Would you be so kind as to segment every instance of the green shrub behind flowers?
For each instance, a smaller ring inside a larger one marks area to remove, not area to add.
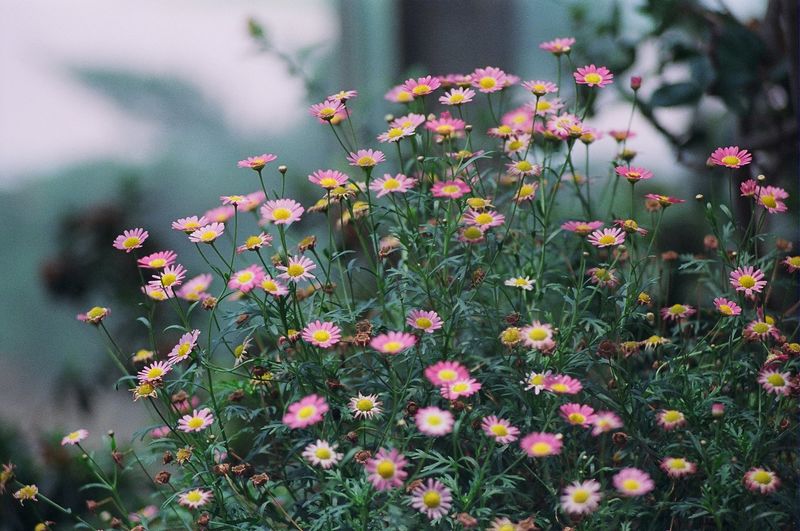
[[[112,312],[99,306],[78,317],[98,327],[135,400],[160,423],[148,433],[146,447],[115,451],[122,473],[137,476],[154,491],[146,501],[121,499],[115,492],[116,474],[87,463],[99,480],[89,488],[104,500],[105,518],[89,514],[78,518],[78,526],[153,529],[413,529],[431,526],[443,529],[788,529],[796,519],[796,441],[797,304],[787,292],[800,265],[789,244],[768,233],[773,216],[787,215],[786,191],[747,175],[757,162],[744,148],[719,148],[710,155],[707,176],[721,183],[719,197],[699,198],[709,235],[687,232],[682,238],[705,242],[702,256],[662,252],[657,242],[664,217],[679,219],[694,211],[684,200],[640,190],[670,181],[639,163],[630,124],[607,133],[618,148],[614,160],[590,161],[608,167],[604,176],[587,176],[593,144],[606,134],[587,117],[590,105],[614,79],[605,67],[574,67],[570,38],[542,44],[568,76],[551,81],[525,81],[490,66],[469,74],[411,79],[386,94],[401,112],[370,147],[354,133],[356,91],[342,91],[310,109],[322,127],[329,128],[343,154],[341,167],[308,172],[321,197],[311,206],[285,196],[285,183],[300,176],[269,153],[242,160],[236,189],[261,187],[254,193],[221,197],[222,205],[198,217],[177,219],[172,228],[187,233],[185,250],[151,253],[143,228],[124,232],[113,245],[136,261],[144,289],[141,345],[119,345],[104,327]],[[2,479],[22,502],[57,503],[16,481],[9,466]],[[199,252],[208,268],[189,275],[177,256],[186,252]],[[90,434],[81,429],[66,436],[62,444],[79,446]],[[307,237],[301,228],[308,219],[322,227],[317,237]],[[488,131],[472,125],[481,111],[492,117]],[[631,80],[634,118],[641,79]],[[746,208],[736,217],[730,202],[735,196]],[[162,330],[152,325],[159,317],[172,323]]]

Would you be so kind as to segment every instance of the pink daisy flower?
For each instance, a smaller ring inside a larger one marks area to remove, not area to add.
[[[393,142],[400,142],[404,138],[414,136],[415,132],[415,128],[410,126],[405,127],[393,127],[377,136],[377,140],[382,143]]]
[[[319,439],[314,443],[309,444],[302,453],[303,457],[314,466],[319,466],[325,469],[329,469],[339,462],[343,458],[343,454],[336,452],[337,444],[332,445],[325,441]]]
[[[564,113],[548,120],[546,128],[554,136],[561,139],[566,139],[570,137],[578,138],[583,134],[584,130],[582,122],[576,115],[568,113]]]
[[[354,153],[352,152],[348,155],[347,160],[351,166],[356,166],[364,168],[371,168],[385,160],[385,156],[381,151],[369,149],[361,149]]]
[[[463,243],[468,244],[477,244],[485,241],[485,232],[480,227],[476,226],[468,226],[466,227],[462,227],[459,231],[458,240]]]
[[[525,451],[529,457],[543,457],[561,454],[562,445],[562,435],[558,434],[543,432],[535,432],[527,435],[520,441],[520,445],[523,451]]]
[[[417,342],[417,338],[409,333],[395,331],[391,331],[374,337],[370,342],[370,347],[382,353],[396,355],[414,346]]]
[[[228,284],[228,288],[232,290],[237,290],[243,293],[248,293],[257,287],[266,276],[266,273],[263,267],[259,265],[252,265],[244,269],[236,272],[230,277]]]
[[[413,101],[414,95],[402,85],[398,85],[389,90],[385,95],[384,98],[389,101],[396,103],[409,103]]]
[[[459,136],[464,129],[466,124],[463,120],[452,117],[448,111],[440,113],[439,117],[429,120],[425,124],[426,128],[434,132],[442,138],[449,138],[453,136]]]
[[[163,301],[168,299],[172,296],[166,292],[161,286],[151,283],[147,285],[142,287],[142,292],[149,298],[155,301]]]
[[[329,190],[345,184],[348,180],[348,176],[340,171],[328,169],[329,170],[317,170],[307,177],[311,183],[318,185],[324,189]]]
[[[260,283],[260,288],[274,297],[279,297],[284,296],[288,294],[288,288],[282,283],[278,280],[268,276]]]
[[[261,170],[269,163],[276,160],[278,158],[273,154],[261,154],[263,155],[249,157],[243,160],[238,161],[237,166],[240,168],[248,168],[257,171]]]
[[[222,201],[223,205],[231,205],[237,207],[242,204],[248,202],[246,195],[229,195],[227,196],[220,196],[220,200]]]
[[[476,69],[472,74],[472,86],[476,88],[481,92],[486,94],[497,92],[501,90],[507,86],[508,80],[507,74],[499,68],[487,66],[488,67]]]
[[[449,411],[440,409],[434,406],[423,408],[418,410],[415,416],[415,422],[418,429],[423,433],[430,436],[437,437],[450,433],[454,424],[454,420],[453,416]]]
[[[206,505],[213,497],[212,493],[209,491],[201,489],[193,489],[179,495],[178,499],[178,503],[183,506],[193,509]]]
[[[212,222],[224,223],[233,218],[236,213],[236,209],[229,205],[224,205],[209,210],[203,215]]]
[[[382,413],[382,402],[378,399],[378,395],[363,395],[360,391],[357,396],[351,398],[348,407],[356,419],[362,418],[369,419],[378,416]]]
[[[527,201],[534,201],[538,187],[537,181],[532,183],[522,183],[519,187],[514,197],[514,202],[521,203]]]
[[[380,198],[391,193],[405,193],[412,189],[416,184],[417,180],[398,173],[394,177],[387,173],[382,178],[375,180],[370,183],[369,189],[376,192],[376,197]]]
[[[339,101],[344,102],[354,99],[358,96],[358,90],[342,90],[337,93],[332,95],[327,98],[329,100],[335,100]]]
[[[470,187],[464,182],[458,179],[447,181],[437,181],[431,188],[431,192],[433,197],[457,199],[470,192]]]
[[[402,454],[396,449],[388,450],[382,447],[374,457],[369,459],[365,465],[369,480],[377,491],[382,491],[389,490],[402,486],[404,481],[408,474],[404,469],[408,462]]]
[[[531,371],[526,377],[525,381],[519,382],[526,385],[525,390],[533,390],[535,395],[539,395],[541,391],[545,389],[547,383],[547,379],[551,376],[552,371],[541,372]]]
[[[328,99],[323,102],[315,104],[310,107],[309,112],[318,119],[321,123],[330,122],[336,115],[345,111],[345,108],[342,101],[334,99]]]
[[[273,240],[272,236],[266,233],[262,232],[257,235],[249,236],[242,245],[237,247],[236,251],[238,255],[247,251],[256,251],[271,244]]]
[[[594,414],[594,409],[589,406],[576,403],[568,403],[560,406],[559,410],[561,415],[569,424],[579,426],[586,428],[593,424],[596,418]]]
[[[270,222],[276,225],[284,225],[288,226],[293,223],[300,220],[304,210],[301,204],[292,199],[280,199],[267,201],[260,209],[260,213],[262,218],[262,222]]]
[[[680,321],[685,319],[696,313],[696,311],[692,306],[680,304],[675,304],[668,307],[662,308],[660,312],[662,317],[667,320]]]
[[[625,239],[625,232],[619,228],[607,228],[602,230],[598,229],[591,233],[587,239],[594,246],[601,248],[620,245],[624,243]]]
[[[180,287],[175,293],[180,298],[189,301],[197,301],[202,299],[207,296],[207,292],[213,280],[213,276],[210,274],[201,274],[189,280]]]
[[[500,127],[489,129],[489,135],[501,138],[508,138],[515,134],[527,134],[531,133],[533,124],[533,110],[530,106],[524,105],[505,113],[501,118],[501,123]]]
[[[523,82],[522,87],[536,96],[540,97],[550,93],[555,93],[558,89],[557,85],[549,81],[535,80]]]
[[[206,243],[208,244],[212,243],[221,236],[224,231],[225,227],[223,223],[215,222],[204,226],[192,232],[189,236],[189,240],[194,243]]]
[[[549,350],[554,345],[553,338],[553,329],[552,325],[540,322],[539,320],[533,322],[522,330],[525,345],[531,348],[543,350]]]
[[[593,428],[591,432],[593,436],[598,436],[603,433],[612,431],[623,427],[623,423],[619,416],[610,411],[600,411],[595,414],[593,422]]]
[[[582,390],[582,385],[580,381],[567,375],[551,375],[545,379],[544,386],[545,390],[558,394],[576,394]]]
[[[61,441],[61,446],[72,445],[76,445],[87,438],[89,436],[89,432],[84,429],[80,429],[67,434],[63,437]]]
[[[123,231],[123,234],[116,237],[113,243],[113,247],[117,249],[122,250],[128,253],[143,246],[143,243],[147,240],[149,233],[145,230],[141,228],[132,229]]]
[[[319,348],[328,348],[338,343],[341,338],[341,329],[332,322],[322,322],[319,320],[308,324],[303,330],[301,336],[303,340],[310,343]]]
[[[758,492],[762,494],[768,494],[774,492],[781,484],[779,477],[775,473],[760,467],[754,467],[747,471],[744,476],[744,483],[747,489],[754,492]]]
[[[686,202],[685,200],[663,195],[650,193],[645,195],[645,198],[650,200],[657,201],[662,208],[666,208],[674,204],[678,204]]]
[[[647,473],[637,468],[630,467],[621,469],[613,478],[613,483],[615,487],[622,496],[630,497],[641,496],[648,493],[654,489],[654,483]]]
[[[733,301],[722,297],[718,297],[713,300],[715,307],[719,313],[725,316],[737,316],[741,314],[742,310],[740,306]]]
[[[485,434],[493,439],[500,444],[508,444],[518,439],[519,429],[511,425],[509,421],[501,419],[496,416],[489,416],[484,418],[481,423],[481,427]]]
[[[520,160],[506,164],[507,171],[511,175],[519,177],[524,177],[533,175],[537,176],[541,174],[541,167],[526,160]]]
[[[575,42],[574,38],[568,37],[570,38],[557,38],[553,40],[544,42],[539,45],[540,49],[547,51],[557,56],[563,54],[568,54]]]
[[[186,268],[179,264],[166,266],[161,273],[153,276],[150,285],[161,288],[165,290],[171,290],[180,286],[186,274]]]
[[[424,372],[426,378],[435,386],[442,386],[469,377],[469,371],[460,363],[453,361],[440,361],[426,368]]]
[[[296,283],[302,280],[314,278],[314,275],[310,272],[317,268],[316,266],[311,260],[304,256],[294,256],[288,261],[288,265],[280,265],[276,266],[276,269],[283,272],[277,277]]]
[[[626,178],[630,183],[635,183],[641,180],[647,180],[653,177],[653,172],[642,167],[624,166],[617,166],[614,171],[620,176]]]
[[[758,184],[755,180],[751,179],[747,179],[740,184],[740,193],[742,197],[755,197],[757,193],[759,188]]]
[[[778,395],[787,396],[791,393],[793,387],[790,372],[782,372],[772,369],[763,369],[759,374],[758,381],[768,393],[773,393]]]
[[[199,411],[195,409],[191,414],[184,415],[178,422],[178,429],[184,432],[199,432],[204,430],[210,426],[214,421],[213,414],[209,408],[204,408]]]
[[[261,190],[245,195],[245,200],[239,206],[239,212],[249,212],[256,209],[266,198],[265,193]]]
[[[410,93],[411,93],[414,98],[421,97],[430,94],[441,86],[441,82],[437,77],[431,76],[426,76],[415,79],[407,79],[403,85],[403,88]]]
[[[201,331],[196,329],[191,332],[183,334],[180,338],[178,342],[168,354],[168,362],[172,364],[182,361],[188,358],[190,354],[195,348]]]
[[[449,400],[456,400],[463,396],[470,396],[478,392],[482,387],[480,383],[473,378],[464,378],[443,385],[440,389],[440,391],[443,397]]]
[[[686,423],[685,415],[681,412],[677,410],[661,410],[657,416],[657,422],[663,429],[669,431],[685,425]]]
[[[203,216],[190,216],[192,217],[181,218],[175,221],[173,221],[171,225],[174,230],[183,231],[181,232],[191,233],[199,229],[204,226],[208,225],[209,220]]]
[[[600,88],[604,87],[613,82],[613,75],[606,67],[602,66],[598,68],[593,64],[583,67],[579,67],[573,75],[577,83],[594,87],[596,86]]]
[[[793,273],[800,270],[800,254],[795,256],[788,256],[780,263],[784,264],[789,273]]]
[[[434,521],[439,519],[446,515],[452,504],[452,495],[450,490],[439,481],[434,479],[428,479],[427,482],[417,486],[411,493],[411,505],[419,511],[427,516],[430,520]]]
[[[585,274],[590,277],[590,282],[599,287],[616,287],[619,283],[619,279],[615,276],[616,270],[604,268],[590,268]]]
[[[758,187],[756,195],[757,204],[765,208],[770,213],[781,213],[787,211],[788,207],[783,200],[788,199],[789,195],[784,189],[772,186],[767,186],[763,187]]]
[[[393,120],[389,125],[393,128],[401,128],[399,129],[410,128],[415,129],[425,122],[426,118],[425,116],[421,114],[410,113],[400,117]]]
[[[463,219],[466,224],[480,227],[484,231],[503,224],[505,220],[505,216],[493,210],[488,210],[478,211],[470,209],[464,214]]]
[[[587,235],[593,231],[602,227],[604,223],[601,221],[568,221],[563,223],[561,227],[564,230],[578,234],[583,236]]]
[[[109,308],[95,306],[89,310],[85,313],[79,314],[75,317],[79,320],[90,324],[99,325],[111,312]]]
[[[569,514],[580,515],[589,514],[598,509],[602,495],[600,492],[601,486],[596,480],[588,480],[583,482],[576,481],[564,488],[562,495],[560,499],[562,509]]]
[[[299,401],[289,405],[288,409],[282,420],[283,423],[293,429],[305,428],[322,421],[324,414],[330,409],[324,398],[314,394],[303,398]]]
[[[746,150],[740,150],[738,146],[730,146],[728,147],[719,147],[711,154],[710,159],[711,164],[723,166],[730,168],[739,168],[752,162],[752,155]]]
[[[140,268],[156,269],[160,269],[173,264],[177,258],[177,254],[173,251],[170,250],[166,251],[162,251],[151,254],[138,260],[137,263]]]
[[[443,322],[439,316],[435,311],[427,311],[416,309],[409,311],[406,322],[409,326],[427,333],[433,333],[434,331],[442,328]]]
[[[762,271],[751,266],[740,267],[730,273],[730,284],[738,291],[744,292],[745,296],[752,296],[756,293],[760,293],[767,284],[767,281],[764,280],[764,275]]]
[[[692,474],[696,472],[696,464],[681,457],[665,457],[660,464],[660,468],[672,478],[678,479]]]
[[[439,102],[444,105],[452,105],[459,106],[471,102],[476,95],[474,90],[467,88],[460,87],[458,88],[454,88],[449,91],[439,98]]]
[[[773,324],[764,320],[754,320],[747,324],[743,333],[746,339],[753,341],[765,341],[771,336],[777,339],[779,336],[779,332]]]

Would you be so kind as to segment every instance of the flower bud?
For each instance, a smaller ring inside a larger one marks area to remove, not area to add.
[[[642,80],[641,76],[632,76],[630,79],[630,86],[632,90],[637,91],[641,86]]]
[[[278,170],[280,173],[285,175],[288,170],[288,167],[285,165],[280,165],[279,167],[278,165]]]

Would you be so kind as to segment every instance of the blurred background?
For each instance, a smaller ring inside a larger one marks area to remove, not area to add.
[[[798,64],[797,3],[793,0],[437,0],[174,0],[166,3],[154,0],[4,0],[0,6],[0,205],[2,284],[0,317],[0,461],[14,460],[30,479],[68,465],[57,444],[63,434],[83,426],[97,435],[113,428],[123,442],[150,422],[124,391],[114,389],[115,376],[95,329],[76,322],[75,315],[97,304],[114,310],[108,325],[131,354],[144,345],[131,313],[138,282],[130,259],[110,247],[115,235],[137,225],[151,230],[152,248],[185,249],[184,236],[168,229],[170,221],[214,208],[218,195],[254,192],[259,186],[251,173],[236,169],[236,160],[266,151],[290,167],[291,194],[307,205],[316,198],[305,177],[316,168],[343,166],[335,141],[306,111],[308,105],[344,88],[360,90],[354,105],[360,137],[372,148],[386,113],[402,111],[382,98],[389,88],[412,75],[459,73],[492,64],[526,79],[555,79],[555,61],[537,48],[540,42],[562,36],[576,36],[575,63],[608,65],[617,81],[596,103],[590,126],[625,130],[630,109],[629,75],[643,75],[642,106],[632,122],[637,136],[628,144],[659,177],[649,190],[689,198],[717,187],[727,194],[727,183],[704,165],[714,147],[736,144],[756,152],[756,163],[746,168],[754,176],[761,173],[791,193],[790,208],[797,213],[798,148],[797,143]],[[663,246],[682,252],[702,252],[702,215],[669,213]],[[604,176],[617,147],[607,136],[595,145],[591,173]],[[797,216],[771,218],[771,230],[797,244]],[[69,488],[59,482],[65,474],[47,474],[50,491]],[[193,274],[200,272],[200,264],[181,258]],[[18,524],[0,515],[0,529]],[[0,511],[9,512],[7,495]]]

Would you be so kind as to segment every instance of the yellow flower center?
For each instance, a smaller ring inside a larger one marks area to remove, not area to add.
[[[200,491],[194,490],[189,492],[186,496],[187,501],[194,503],[200,502],[202,498]]]
[[[775,197],[771,195],[761,195],[760,200],[762,204],[769,208],[776,208],[777,206],[777,201]]]
[[[501,525],[498,529],[498,531],[516,531],[516,526],[510,523],[506,523]]]
[[[760,484],[765,485],[769,484],[772,480],[772,475],[768,472],[763,470],[759,470],[754,473],[751,476],[754,481]]]
[[[469,390],[470,387],[468,383],[464,382],[460,382],[455,384],[451,387],[452,392],[461,393]]]
[[[395,465],[392,461],[386,460],[382,460],[376,467],[376,471],[381,478],[385,479],[389,479],[393,477],[395,473]]]
[[[189,343],[181,343],[177,351],[178,352],[178,356],[181,357],[185,356],[190,352],[191,348],[191,344]]]
[[[458,193],[460,190],[459,186],[453,185],[447,185],[442,187],[442,192],[446,194],[454,194]]]
[[[763,334],[768,332],[770,327],[767,323],[761,322],[757,322],[753,327],[754,332],[758,334]]]
[[[208,242],[212,241],[217,238],[217,234],[216,232],[211,230],[208,230],[203,232],[200,236],[200,240],[204,242]]]
[[[316,413],[317,409],[314,405],[308,405],[301,408],[297,413],[297,417],[303,420],[308,419]]]
[[[437,491],[433,490],[427,490],[423,496],[423,502],[426,507],[433,509],[438,507],[441,503],[441,495]]]
[[[686,310],[685,306],[684,306],[680,304],[676,304],[672,306],[671,306],[669,310],[669,313],[676,315],[684,313]]]
[[[572,501],[576,503],[585,503],[589,499],[590,495],[589,491],[582,489],[577,489],[572,494]]]
[[[173,273],[166,273],[161,276],[161,282],[163,286],[167,287],[173,285],[176,281],[177,283],[177,275]]]
[[[553,107],[552,106],[550,102],[546,100],[540,100],[537,105],[537,111],[545,111],[549,110]]]
[[[277,286],[275,282],[271,280],[266,280],[262,282],[262,286],[264,290],[270,292],[277,291]]]
[[[404,130],[400,128],[394,127],[396,128],[391,128],[387,133],[388,138],[393,139],[404,136]]]
[[[326,330],[318,330],[314,332],[313,332],[312,336],[316,341],[321,343],[327,341],[331,338],[331,333]]]
[[[437,375],[440,380],[445,381],[450,381],[454,380],[458,376],[456,372],[450,369],[444,369],[439,371],[438,375]]]
[[[441,135],[444,136],[448,136],[452,134],[455,130],[455,128],[451,125],[447,124],[443,124],[436,127],[436,132]]]
[[[541,341],[545,340],[548,336],[547,331],[541,328],[535,328],[529,332],[528,335],[529,338],[535,341]]]
[[[393,353],[399,351],[402,347],[402,343],[401,343],[397,341],[389,341],[383,346],[383,350],[387,352]]]
[[[87,317],[90,319],[97,319],[101,317],[105,314],[105,309],[101,307],[92,307],[87,313]]]
[[[502,135],[510,135],[513,131],[511,127],[507,125],[502,125],[497,128],[497,132]],[[524,120],[524,117],[521,118]],[[519,120],[514,120],[517,121]]]
[[[305,271],[305,267],[299,264],[294,263],[288,266],[287,270],[287,274],[291,277],[297,277],[302,275]]]
[[[584,79],[587,83],[592,84],[599,84],[603,79],[601,75],[597,73],[589,73],[584,76]]]
[[[398,102],[405,103],[410,102],[413,98],[413,96],[410,92],[406,91],[401,91],[396,94],[396,98]]]
[[[530,446],[530,450],[533,455],[537,456],[548,455],[551,451],[552,447],[548,442],[539,441]]]
[[[522,141],[518,140],[513,140],[508,143],[507,148],[511,151],[515,151],[521,149],[524,145]]]
[[[490,429],[492,433],[498,437],[504,437],[508,435],[508,430],[505,425],[499,424],[493,424]]]
[[[583,414],[579,413],[571,413],[568,417],[570,422],[574,424],[582,424],[586,421],[586,417]]]
[[[164,372],[163,368],[158,367],[154,367],[150,369],[146,372],[147,379],[155,379],[160,377],[163,376]]]
[[[535,192],[535,188],[532,185],[526,184],[520,188],[518,195],[518,197],[523,198],[530,196]]]
[[[415,95],[424,95],[430,93],[432,89],[429,85],[425,84],[419,84],[412,89],[412,93]]]
[[[455,94],[451,94],[449,98],[449,102],[454,104],[461,103],[463,102],[465,98],[463,94],[461,93],[453,93]]]
[[[469,226],[464,231],[464,237],[468,240],[475,240],[481,238],[483,235],[480,229],[474,226]]]
[[[368,398],[362,398],[357,401],[356,407],[359,411],[366,412],[372,411],[374,404],[372,400]]]
[[[628,491],[636,491],[640,489],[640,482],[634,479],[627,479],[625,480],[624,480],[622,485],[625,490]]]
[[[751,288],[756,285],[756,281],[754,277],[750,275],[744,275],[739,278],[739,285],[745,288]]]
[[[319,184],[324,188],[330,189],[334,188],[339,185],[338,181],[335,179],[331,177],[328,177],[320,179]]]
[[[272,213],[273,220],[280,220],[280,221],[289,219],[291,216],[291,212],[289,209],[281,207],[282,208],[276,208]]]
[[[361,156],[357,161],[357,165],[360,166],[373,166],[377,163],[376,162],[374,158],[370,156]]]
[[[721,159],[721,161],[724,165],[731,166],[738,165],[741,163],[741,159],[739,157],[732,155],[727,155]]]
[[[427,423],[431,426],[438,426],[442,424],[443,420],[441,416],[437,414],[432,414],[434,415],[429,415],[426,420]]]
[[[677,459],[672,459],[670,463],[669,462],[669,467],[673,469],[681,470],[686,468],[686,463],[684,459],[680,458],[675,458]]]
[[[161,268],[165,266],[166,264],[166,260],[162,258],[158,258],[151,260],[149,263],[150,267],[155,268]]]
[[[544,380],[545,378],[543,374],[536,374],[529,379],[529,383],[532,385],[542,385],[544,384]]]
[[[324,447],[320,447],[316,449],[315,454],[316,457],[323,460],[326,460],[331,458],[331,452],[328,448]]]
[[[664,420],[671,423],[679,421],[684,417],[681,412],[674,410],[670,410],[665,412],[664,417],[663,415]]]
[[[418,327],[424,329],[431,327],[433,323],[432,322],[429,318],[423,317],[418,317],[415,322]]]
[[[203,419],[199,417],[192,417],[187,423],[188,428],[197,429],[202,427],[204,423]]]
[[[68,434],[67,437],[69,440],[75,440],[79,439],[80,435],[81,434],[77,431],[76,431]]]
[[[767,382],[776,387],[781,387],[785,385],[785,379],[781,375],[777,373],[773,373],[766,378]]]
[[[552,391],[560,393],[564,393],[568,391],[569,389],[567,385],[563,383],[555,383],[550,387]]]
[[[497,80],[490,76],[483,76],[479,81],[479,85],[484,89],[489,89],[494,88],[497,84]]]
[[[241,283],[247,283],[252,281],[254,277],[254,274],[249,271],[245,271],[247,272],[240,273],[238,276],[238,281]]]
[[[132,236],[127,238],[123,241],[123,246],[127,249],[129,249],[138,246],[141,242],[140,238]]]
[[[394,190],[399,188],[400,187],[400,183],[397,179],[393,178],[389,178],[385,180],[383,184],[383,188],[387,190]]]
[[[793,257],[789,257],[788,262],[790,264],[794,267],[800,267],[800,256],[791,256]]]
[[[476,223],[480,225],[490,224],[494,219],[494,217],[490,214],[486,213],[482,213],[480,214],[474,218]]]
[[[610,245],[615,243],[616,242],[616,238],[612,235],[608,234],[605,234],[598,239],[598,242],[603,245]]]

